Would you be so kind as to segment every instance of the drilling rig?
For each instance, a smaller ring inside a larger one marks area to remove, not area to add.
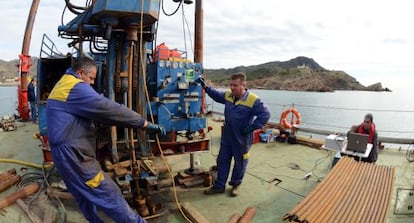
[[[146,177],[155,175],[140,166],[147,157],[174,154],[190,154],[190,167],[185,171],[189,174],[199,174],[194,164],[194,153],[208,151],[210,142],[207,133],[204,89],[194,81],[204,75],[203,63],[203,53],[202,1],[174,0],[178,5],[195,3],[195,38],[194,60],[189,59],[186,52],[169,48],[164,44],[156,45],[156,36],[162,0],[102,0],[88,1],[86,6],[73,5],[69,0],[65,0],[67,9],[76,15],[71,21],[58,27],[59,37],[67,40],[69,46],[74,49],[71,53],[63,54],[56,50],[56,46],[48,36],[43,36],[37,74],[38,90],[39,131],[42,138],[47,142],[46,114],[47,98],[54,85],[77,58],[83,56],[93,58],[98,67],[97,77],[93,86],[98,93],[130,108],[149,120],[165,127],[168,135],[161,137],[146,134],[144,130],[130,129],[123,129],[113,126],[105,126],[97,123],[97,143],[98,158],[115,164],[127,160],[130,164],[130,172],[115,177],[126,197],[136,198],[140,196],[139,189]]]

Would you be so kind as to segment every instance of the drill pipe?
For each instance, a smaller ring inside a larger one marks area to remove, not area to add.
[[[21,180],[20,176],[16,175],[10,175],[9,177],[5,178],[3,178],[0,182],[0,192],[1,192],[7,189],[16,183]]]
[[[250,223],[252,222],[254,217],[256,213],[256,209],[253,207],[248,207],[245,211],[241,217],[238,221],[238,223]]]
[[[1,173],[0,174],[0,182],[3,182],[4,180],[9,178],[10,176],[15,175],[16,175],[16,170],[14,169],[12,169],[5,172]]]
[[[291,222],[357,222],[372,223],[385,222],[389,204],[391,200],[393,185],[395,174],[395,168],[386,166],[376,165],[371,163],[357,162],[352,158],[344,157],[327,176],[324,181],[320,184],[291,211],[286,214],[282,219]]]
[[[40,187],[39,184],[35,183],[30,183],[32,184],[29,184],[23,188],[7,196],[0,200],[0,209],[2,209],[16,202],[18,198],[19,199],[22,199],[31,195],[32,194],[36,193]]]
[[[139,165],[137,162],[135,149],[134,138],[134,132],[132,128],[129,128],[129,135],[130,145],[132,164],[132,172],[135,188],[137,193],[137,197],[139,198],[141,197],[139,185]],[[133,63],[134,41],[131,41],[129,52],[128,73],[128,106],[132,111],[133,107],[132,102],[133,96],[132,92],[133,88],[132,83],[132,79],[133,71],[132,73]]]

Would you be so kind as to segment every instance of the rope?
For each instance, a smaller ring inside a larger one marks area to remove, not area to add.
[[[184,6],[182,3],[181,7],[182,5],[182,26],[183,32],[184,44],[185,52],[187,52],[187,44],[186,37],[185,24],[185,20],[184,22],[185,17]]]
[[[16,184],[15,183],[15,188],[18,190],[23,188],[28,185],[34,182],[40,185],[40,189],[33,195],[26,198],[28,207],[30,210],[31,205],[47,200],[48,196],[46,192],[48,187],[50,186],[49,181],[50,176],[56,176],[58,175],[55,168],[53,164],[46,164],[44,161],[41,168],[41,173],[35,172],[30,172],[26,173],[21,176],[21,180]],[[55,196],[61,209],[63,216],[63,220],[60,222],[66,222],[67,214],[64,205],[58,197],[59,196]]]
[[[167,168],[171,181],[172,181],[174,198],[176,205],[180,213],[187,222],[191,223],[192,221],[187,217],[182,208],[182,206],[179,201],[176,188],[175,181],[172,171],[164,154],[161,148],[160,141],[158,135],[156,135],[156,142],[157,146],[159,149],[160,155],[163,161]],[[142,46],[143,20],[143,11],[141,12],[140,27],[140,48],[139,53],[141,61],[141,64],[145,64],[144,57],[141,55],[143,54],[142,50]],[[150,99],[148,89],[146,84],[144,84],[145,95],[149,110],[150,114],[151,120],[153,123],[155,122],[152,109],[150,102],[151,102]],[[144,66],[141,66],[142,70],[143,80],[144,83],[147,83]],[[142,1],[142,6],[141,4],[142,11],[144,7],[144,1]],[[181,1],[179,6],[178,6],[176,11],[173,14],[178,10],[183,1]],[[164,12],[164,8],[162,7]],[[163,7],[163,4],[163,0],[162,5]]]
[[[342,110],[359,111],[363,111],[382,112],[390,112],[409,113],[414,113],[414,110],[407,110],[387,109],[382,109],[362,108],[352,108],[342,107],[315,105],[297,104],[295,103],[294,105],[298,107],[316,108],[325,109]],[[264,104],[269,105],[274,105],[284,107],[292,105],[293,103],[291,104],[286,104],[272,103],[267,102]],[[214,103],[214,101],[211,102]]]
[[[312,126],[312,125],[317,126],[323,126],[335,128],[342,129],[349,129],[349,127],[342,126],[338,126],[326,124],[315,123],[311,122],[302,122],[302,124],[308,124]],[[390,130],[385,130],[377,129],[378,132],[396,133],[402,133],[409,134],[414,133],[414,131],[406,131]]]
[[[53,167],[55,167],[52,163],[52,168],[48,171],[46,173],[45,164],[46,164],[44,161],[42,170],[45,186],[46,184],[46,188],[48,188],[51,186],[48,179],[50,177],[51,173],[54,169],[56,171],[58,170]],[[53,189],[52,192],[54,195],[54,196],[58,203],[60,208],[61,208],[61,212],[63,213],[63,218],[62,222],[66,223],[67,217],[67,212],[65,207],[63,203],[60,199],[59,197]],[[58,176],[58,173],[57,174]]]
[[[379,109],[374,109],[364,108],[366,109],[350,108],[343,107],[325,106],[309,105],[301,104],[294,104],[295,106],[300,107],[314,108],[327,109],[341,110],[362,111],[367,111],[386,112],[390,112],[409,113],[413,113],[414,111],[412,110],[401,110]],[[349,126],[342,126],[326,124],[321,123],[307,122],[302,121],[302,125],[309,125],[310,127],[315,126],[322,126],[334,128],[339,129],[349,129]],[[413,134],[414,132],[414,131],[410,131],[390,130],[385,130],[377,129],[378,132],[390,133],[409,134]],[[266,105],[270,105],[281,106],[283,111],[285,107],[289,106],[289,104],[269,103],[266,102]],[[214,104],[214,101],[212,101],[212,104]]]
[[[401,112],[410,113],[414,113],[414,110],[401,110],[383,109],[371,109],[365,108],[361,109],[357,108],[348,108],[342,107],[324,106],[307,105],[301,104],[295,104],[296,106],[301,107],[318,108],[328,109],[343,110],[361,111],[368,111],[385,112]]]
[[[186,25],[188,31],[188,35],[190,40],[190,45],[191,53],[194,54],[193,44],[192,37],[191,28],[190,30],[189,25],[187,19],[185,15],[184,7],[182,4],[182,14],[183,26],[184,38],[185,50],[187,54],[187,45],[186,36],[185,27],[184,25]],[[186,54],[186,58],[188,55]]]

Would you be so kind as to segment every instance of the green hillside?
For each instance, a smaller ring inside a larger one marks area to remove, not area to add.
[[[288,61],[282,62],[277,61],[251,66],[241,66],[228,69],[206,69],[205,71],[209,80],[211,80],[215,85],[222,86],[227,86],[229,83],[229,78],[231,74],[239,72],[244,72],[247,76],[249,88],[258,88],[278,90],[314,91],[352,90],[365,90],[384,91],[380,82],[369,86],[364,86],[353,77],[342,71],[331,71],[324,68],[314,61],[313,59],[305,57],[298,57]]]

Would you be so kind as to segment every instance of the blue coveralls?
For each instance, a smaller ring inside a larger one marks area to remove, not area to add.
[[[32,82],[30,82],[28,86],[27,93],[28,91],[28,100],[30,104],[31,116],[31,121],[34,122],[37,120],[37,110],[36,99],[35,88]]]
[[[130,208],[118,186],[105,174],[96,158],[96,144],[94,121],[110,125],[132,128],[138,128],[143,127],[145,120],[139,115],[126,107],[100,95],[88,84],[80,79],[78,75],[69,68],[67,74],[63,75],[50,94],[47,106],[47,119],[48,135],[55,166],[68,189],[74,196],[82,212],[89,222],[97,223],[104,222],[97,214],[98,209],[102,210],[117,223],[123,222],[128,223],[134,222],[142,223],[147,222]]]
[[[245,94],[236,102],[230,90],[224,91],[219,91],[211,87],[207,87],[206,92],[213,100],[219,103],[225,104],[225,122],[221,140],[221,144],[217,162],[218,174],[215,183],[215,187],[219,189],[224,189],[229,174],[231,161],[232,157],[234,157],[234,165],[231,178],[229,184],[235,186],[241,184],[245,173],[248,162],[249,152],[253,139],[253,134],[252,132],[246,135],[243,134],[243,130],[251,125],[256,129],[262,128],[268,121],[270,117],[270,113],[267,107],[263,104],[258,96],[246,90]]]

